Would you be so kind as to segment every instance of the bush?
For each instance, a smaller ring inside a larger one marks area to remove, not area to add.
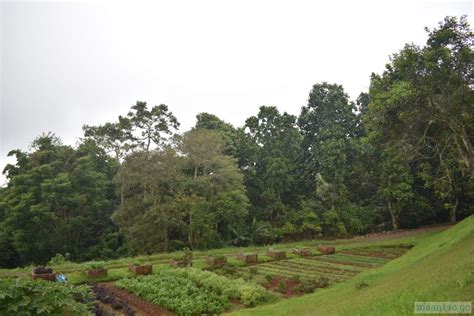
[[[0,315],[90,315],[94,302],[93,295],[88,286],[75,286],[62,283],[39,280],[34,281],[25,279],[19,279],[5,278],[0,283]]]
[[[67,254],[64,256],[61,254],[59,253],[50,259],[47,265],[51,266],[55,266],[63,264],[69,262],[69,253],[65,253]]]

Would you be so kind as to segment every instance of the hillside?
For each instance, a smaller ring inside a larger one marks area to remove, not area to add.
[[[472,301],[474,294],[474,217],[472,216],[449,229],[439,233],[426,235],[415,247],[403,256],[390,262],[376,270],[368,271],[345,283],[340,283],[326,289],[320,290],[313,294],[290,299],[273,304],[253,309],[241,310],[234,314],[241,315],[368,315],[402,315],[413,314],[414,301]]]

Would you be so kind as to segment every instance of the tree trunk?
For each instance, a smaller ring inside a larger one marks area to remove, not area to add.
[[[457,209],[459,202],[459,197],[456,197],[456,200],[450,211],[450,221],[452,224],[456,223],[456,217]]]
[[[392,204],[392,203],[389,199],[388,204],[388,206],[389,212],[391,216],[392,220],[392,224],[393,230],[398,230],[400,227],[399,213],[394,211]]]

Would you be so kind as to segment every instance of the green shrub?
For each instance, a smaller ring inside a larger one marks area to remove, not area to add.
[[[0,281],[0,315],[90,315],[92,306],[94,302],[93,295],[90,290],[90,286],[75,286],[62,283],[39,280],[15,279],[7,278]]]
[[[52,257],[47,264],[49,266],[55,266],[70,262],[69,261],[69,253],[65,253],[67,254],[64,256],[61,254],[59,253]]]

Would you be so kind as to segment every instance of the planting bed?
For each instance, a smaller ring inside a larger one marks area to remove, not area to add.
[[[348,250],[342,251],[342,253],[356,255],[372,257],[388,259],[394,259],[399,257],[408,251],[411,247],[403,246],[397,247],[373,247],[359,248]]]
[[[116,287],[111,282],[98,285],[94,285],[93,290],[99,302],[95,309],[100,310],[110,311],[111,308],[115,313],[119,312],[124,315],[130,316],[139,315],[175,315],[175,314],[156,305],[150,303],[136,296]],[[101,313],[105,316],[109,314]]]
[[[219,276],[211,272],[190,268],[185,268],[181,269],[164,269],[153,275],[147,276],[142,276],[131,279],[122,279],[116,282],[116,286],[151,303],[182,315],[219,314],[231,308],[233,302],[249,306],[253,306],[270,301],[274,296],[259,285],[246,282],[243,280],[232,280],[222,276]]]
[[[298,292],[292,289],[299,283],[291,280],[298,280],[310,282],[316,282],[322,278],[326,279],[331,283],[343,282],[368,269],[380,266],[406,252],[409,248],[403,247],[368,247],[364,248],[357,248],[332,254],[299,257],[291,259],[276,261],[259,264],[252,267],[243,267],[239,270],[245,273],[262,275],[267,279],[273,280],[267,285],[269,289],[276,291],[275,279],[281,287],[285,286],[281,284],[286,280],[290,283],[286,285],[289,292],[284,294],[284,296],[293,295]]]

